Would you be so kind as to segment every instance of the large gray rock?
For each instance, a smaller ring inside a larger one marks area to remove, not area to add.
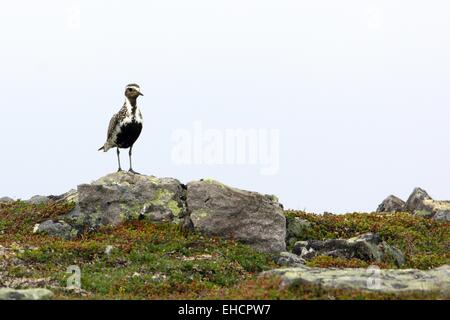
[[[35,227],[35,232],[64,237],[64,238],[76,236],[80,232],[94,230],[102,226],[115,226],[128,220],[139,219],[146,219],[153,222],[173,222],[178,224],[183,220],[186,213],[185,202],[186,192],[185,188],[178,180],[170,178],[157,178],[152,176],[138,175],[126,172],[118,172],[103,177],[90,184],[79,185],[76,193],[71,191],[52,200],[61,200],[74,201],[78,204],[73,211],[60,217],[55,221],[47,221]]]
[[[90,184],[83,184],[78,186],[78,201],[79,209],[86,219],[88,224],[92,226],[117,225],[127,220],[141,218],[147,219],[154,222],[179,222],[185,213],[184,198],[185,200],[185,190],[182,185],[178,180],[170,178],[157,178],[152,176],[138,175],[126,172],[119,172],[105,176]]]
[[[50,290],[37,288],[33,289],[24,289],[20,290],[8,288],[0,288],[0,300],[48,300],[52,298],[54,294]]]
[[[398,266],[405,264],[405,258],[401,251],[389,245],[380,238],[378,234],[367,233],[357,237],[346,239],[317,240],[299,241],[294,245],[293,252],[302,258],[308,260],[320,255],[350,259],[355,258],[370,262],[393,262]]]
[[[274,275],[282,277],[282,285],[287,286],[298,283],[302,283],[318,285],[328,288],[351,289],[355,290],[372,291],[391,293],[416,292],[440,292],[447,296],[450,292],[450,266],[446,265],[439,268],[424,271],[413,269],[388,269],[382,270],[375,268],[362,269],[346,268],[342,269],[332,268],[313,268],[305,266],[300,266],[293,268],[276,269],[262,273],[262,276],[272,276]]]
[[[377,212],[405,212],[406,210],[406,204],[403,200],[393,195],[391,195],[385,199],[377,208]]]
[[[264,195],[254,192],[245,191],[229,187],[219,182],[211,180],[190,182],[187,186],[187,205],[193,227],[197,230],[207,234],[229,239],[234,239],[250,245],[258,250],[266,252],[278,252],[285,251],[286,221],[282,208],[275,197]]]

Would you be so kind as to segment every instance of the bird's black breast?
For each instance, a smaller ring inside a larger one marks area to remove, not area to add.
[[[132,146],[138,138],[142,130],[142,123],[133,120],[132,122],[125,124],[122,125],[120,131],[117,136],[116,143],[119,148],[128,148]]]

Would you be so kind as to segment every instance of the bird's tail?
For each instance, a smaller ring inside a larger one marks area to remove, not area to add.
[[[97,150],[99,151],[104,150],[104,146],[102,146],[102,147]]]

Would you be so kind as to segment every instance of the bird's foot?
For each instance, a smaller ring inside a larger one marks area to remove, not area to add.
[[[135,174],[139,175],[141,174],[137,172],[130,168],[129,172]]]
[[[123,171],[120,167],[117,171],[118,172],[122,172]]]

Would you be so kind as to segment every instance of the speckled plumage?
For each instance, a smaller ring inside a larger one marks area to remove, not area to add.
[[[143,121],[142,114],[137,105],[137,97],[143,95],[140,91],[140,87],[135,84],[131,84],[126,87],[125,95],[126,99],[124,104],[118,113],[114,114],[109,123],[106,142],[104,144],[98,151],[102,150],[105,152],[112,148],[117,148],[117,152],[119,164],[119,171],[121,171],[119,153],[119,148],[130,148],[130,171],[132,171],[131,164],[131,157],[132,147],[140,135],[143,125]]]

